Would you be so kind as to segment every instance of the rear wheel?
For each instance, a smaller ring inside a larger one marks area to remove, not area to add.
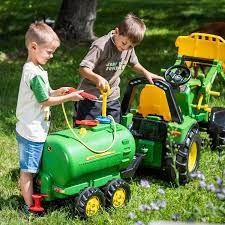
[[[225,144],[225,108],[221,107],[213,107],[211,113],[209,121],[209,127],[208,129],[209,137],[211,140],[211,146],[210,146],[212,150],[215,150],[217,147],[222,146]]]
[[[178,173],[179,177],[179,183],[182,184],[186,184],[189,180],[191,172],[192,173],[196,171],[198,167],[199,163],[201,146],[201,140],[198,128],[194,127],[189,131],[183,145],[180,146],[176,155],[176,169]],[[166,171],[168,176],[170,180],[175,181],[176,179],[176,173],[171,156],[166,158]]]
[[[120,179],[116,179],[114,180],[113,180],[106,186],[105,191],[106,202],[107,206],[111,206],[115,208],[118,208],[126,204],[127,201],[129,201],[131,193],[130,188],[130,186],[124,180]]]
[[[79,215],[85,218],[87,218],[95,215],[99,211],[100,207],[104,207],[105,203],[104,195],[100,189],[93,187],[88,187],[90,188],[86,188],[83,192],[81,192],[77,200],[76,205],[76,210],[78,211]]]

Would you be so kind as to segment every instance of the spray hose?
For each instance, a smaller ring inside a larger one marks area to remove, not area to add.
[[[116,136],[116,123],[112,116],[108,115],[108,116],[112,121],[114,130],[113,135],[113,140],[109,147],[103,150],[99,151],[96,150],[88,146],[85,142],[81,140],[77,134],[75,133],[68,120],[68,118],[65,110],[64,103],[62,103],[62,108],[64,115],[67,125],[73,134],[77,141],[78,141],[83,145],[89,150],[94,153],[99,154],[104,153],[111,149],[115,142]]]

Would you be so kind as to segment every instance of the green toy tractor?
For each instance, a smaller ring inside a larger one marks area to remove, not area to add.
[[[149,83],[145,78],[137,78],[130,82],[122,103],[123,119],[123,124],[129,128],[135,139],[136,143],[136,152],[144,155],[142,163],[142,166],[147,167],[151,167],[165,170],[168,178],[173,181],[179,180],[179,182],[184,184],[188,182],[191,173],[197,170],[199,162],[201,143],[198,124],[196,120],[189,116],[183,115],[177,102],[175,96],[172,86],[166,82],[160,81],[155,81],[154,85]],[[135,86],[143,84],[145,85],[141,92],[138,110],[135,110],[130,108],[134,91],[135,91]]]
[[[225,144],[225,109],[216,107],[210,109],[210,95],[219,96],[220,93],[211,90],[216,76],[219,75],[224,79],[223,66],[223,61],[225,61],[225,55],[223,50],[225,50],[225,41],[220,37],[213,35],[195,33],[188,36],[182,36],[177,38],[176,45],[178,48],[178,56],[174,65],[165,71],[164,75],[166,82],[160,81],[155,81],[154,84],[148,84],[147,80],[143,78],[136,78],[129,83],[122,102],[122,107],[123,117],[122,124],[128,128],[134,136],[136,144],[136,152],[143,155],[142,167],[158,168],[165,171],[169,179],[184,184],[188,182],[191,174],[197,170],[200,157],[201,144],[200,129],[206,128],[212,140],[212,148]],[[138,106],[136,109],[132,108],[132,104],[137,86],[141,86],[142,88],[139,98]]]

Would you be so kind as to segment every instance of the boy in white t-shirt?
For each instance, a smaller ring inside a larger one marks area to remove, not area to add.
[[[62,87],[56,90],[52,90],[49,84],[48,77],[48,73],[41,66],[46,64],[53,56],[53,54],[60,44],[60,41],[58,37],[51,27],[44,23],[34,23],[36,24],[31,24],[25,36],[25,41],[28,52],[28,56],[27,61],[23,67],[23,70],[20,84],[17,104],[16,115],[18,121],[16,125],[16,133],[19,151],[20,169],[20,184],[21,192],[26,204],[24,208],[28,213],[30,207],[33,203],[32,197],[33,191],[33,175],[38,172],[43,148],[47,135],[50,123],[49,119],[50,111],[49,106],[57,105],[69,101],[75,101],[84,100],[79,94],[83,91],[74,92],[67,95],[68,87]]]

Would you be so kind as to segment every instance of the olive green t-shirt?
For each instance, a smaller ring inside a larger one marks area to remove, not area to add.
[[[120,86],[119,88],[120,80],[120,76],[127,64],[132,66],[138,63],[138,59],[135,53],[134,48],[129,49],[121,52],[117,50],[112,38],[112,31],[104,36],[94,41],[89,50],[89,51],[80,64],[81,67],[86,67],[105,78],[109,82],[111,93],[108,97],[108,102],[119,98],[120,96]],[[101,95],[99,91],[93,82],[86,79],[87,78],[82,78],[78,88],[84,90],[96,96],[101,99]]]

